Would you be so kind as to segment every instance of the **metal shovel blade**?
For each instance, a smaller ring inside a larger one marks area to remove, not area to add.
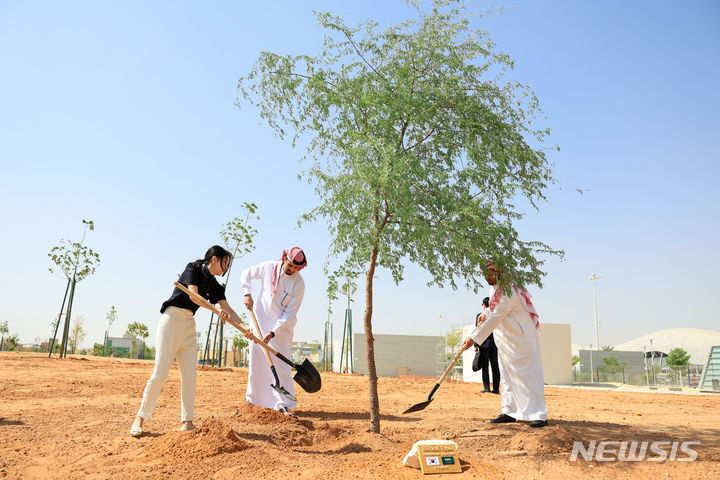
[[[281,385],[277,373],[275,366],[270,361],[270,368],[275,380],[275,384],[271,384],[271,388],[272,388],[285,397],[293,402],[297,401],[296,397]]]
[[[321,388],[321,378],[319,373],[313,364],[308,359],[304,359],[303,364],[294,364],[296,371],[296,373],[293,378],[295,382],[303,388],[306,392],[311,393],[318,392]]]
[[[441,384],[438,382],[431,391],[426,401],[424,402],[418,403],[412,406],[402,413],[405,414],[414,412],[422,410],[426,408],[431,402],[434,394]]]
[[[422,410],[424,409],[431,403],[432,399],[430,399],[430,400],[416,404],[412,406],[403,412],[401,413],[406,414]]]
[[[286,398],[296,403],[297,399],[297,398],[283,387],[283,386],[278,384],[274,385],[271,384],[271,387]]]

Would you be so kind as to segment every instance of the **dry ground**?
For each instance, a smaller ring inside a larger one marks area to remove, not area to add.
[[[315,395],[299,391],[298,421],[270,411],[244,406],[246,369],[199,370],[195,422],[203,428],[191,433],[179,432],[179,373],[174,366],[152,419],[146,423],[148,432],[136,440],[127,433],[153,365],[152,361],[136,361],[77,356],[63,360],[25,353],[0,352],[0,478],[17,479],[187,478],[192,479],[421,479],[421,472],[401,465],[402,458],[417,439],[452,439],[458,443],[463,473],[445,474],[437,478],[529,479],[534,478],[684,478],[720,478],[720,395],[682,395],[595,391],[587,389],[545,388],[551,425],[537,430],[522,424],[491,425],[487,420],[499,413],[499,396],[479,393],[479,385],[449,382],[442,385],[427,409],[407,416],[400,413],[407,407],[425,399],[435,381],[381,378],[379,382],[382,436],[368,433],[367,377],[356,375],[323,374],[323,389]],[[569,453],[575,440],[701,441],[696,462],[569,462]]]

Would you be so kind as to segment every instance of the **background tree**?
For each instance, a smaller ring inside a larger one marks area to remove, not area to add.
[[[603,358],[603,365],[598,367],[600,371],[607,373],[616,373],[622,371],[624,367],[629,363],[627,362],[620,362],[619,358],[614,356],[608,356]]]
[[[84,324],[85,318],[82,316],[78,316],[75,320],[71,329],[70,328],[69,337],[70,350],[72,354],[75,354],[77,348],[80,342],[82,342],[85,338],[87,333],[84,328]]]
[[[232,347],[234,355],[234,366],[239,366],[242,358],[244,364],[244,359],[242,354],[248,346],[248,339],[243,335],[236,334],[232,339]]]
[[[581,360],[579,356],[577,355],[573,355],[571,359],[572,363],[572,367],[574,367],[578,364],[579,364]]]
[[[259,220],[260,218],[257,214],[258,205],[248,202],[244,202],[241,206],[242,215],[228,222],[225,226],[219,233],[227,249],[232,255],[233,261],[246,255],[256,248],[252,243],[254,238],[258,233],[257,229],[252,226],[252,222]],[[222,360],[222,340],[224,337],[224,322],[216,322],[215,339],[219,334],[220,340],[221,348],[213,349],[216,351],[219,367]],[[202,364],[204,364],[210,348],[210,337],[212,332],[213,320],[214,315],[211,313],[210,322]],[[232,270],[232,262],[226,271],[224,288],[227,288]],[[240,317],[243,321],[246,314],[240,313]]]
[[[612,351],[614,350],[614,346],[609,345],[605,345],[601,347],[602,352],[603,351]]]
[[[458,281],[475,292],[481,286],[488,257],[508,274],[501,278],[501,286],[541,284],[544,254],[563,254],[538,241],[521,241],[514,225],[523,215],[523,208],[536,208],[545,198],[544,192],[553,180],[543,143],[550,130],[534,126],[539,110],[537,98],[530,88],[515,82],[503,82],[503,74],[514,65],[509,56],[496,52],[487,32],[472,27],[465,6],[449,0],[435,0],[430,12],[423,12],[415,2],[417,18],[380,30],[372,20],[355,28],[346,25],[341,18],[323,12],[316,16],[328,34],[318,57],[282,55],[263,51],[249,74],[238,81],[242,97],[259,108],[261,117],[282,139],[291,129],[293,146],[301,136],[309,135],[308,153],[314,160],[306,174],[320,198],[320,204],[302,217],[302,222],[326,218],[331,236],[329,255],[347,268],[365,272],[364,330],[367,352],[371,432],[381,431],[372,327],[374,274],[377,267],[388,268],[397,284],[403,279],[404,262],[414,262],[429,273],[429,285],[449,285],[456,289]]]
[[[0,351],[2,351],[5,343],[5,337],[9,332],[8,324],[7,321],[2,321],[4,322],[0,322],[0,336],[1,334],[0,343]]]
[[[106,345],[98,343],[94,343],[91,354],[95,356],[105,356],[106,349]]]
[[[82,239],[78,242],[62,239],[59,245],[53,247],[48,255],[56,266],[56,269],[49,268],[50,273],[55,273],[58,269],[68,281],[65,294],[58,318],[58,324],[69,292],[70,292],[61,344],[61,357],[66,354],[68,334],[76,284],[94,273],[100,262],[99,254],[84,245],[87,230],[94,231],[94,221],[82,219],[84,227]],[[51,355],[57,332],[57,325],[51,342],[50,355]]]
[[[129,324],[127,328],[125,333],[133,336],[133,340],[131,344],[131,352],[130,357],[135,359],[136,344],[137,338],[141,337],[143,340],[149,336],[149,331],[147,326],[138,322],[134,322]]]
[[[5,340],[5,350],[8,351],[12,351],[16,350],[19,344],[19,338],[17,334],[13,334],[15,335],[8,336]]]
[[[109,339],[109,330],[111,326],[117,319],[117,312],[115,306],[113,305],[110,310],[106,315],[106,319],[108,322],[108,327],[105,333],[105,338],[103,352],[104,356],[108,355]]]
[[[689,365],[690,361],[691,355],[686,352],[683,348],[674,348],[669,351],[668,355],[665,359],[665,363],[669,366],[678,366]]]

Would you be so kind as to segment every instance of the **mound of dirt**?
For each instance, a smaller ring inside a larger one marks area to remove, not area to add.
[[[177,431],[166,434],[150,441],[145,448],[146,455],[151,458],[159,458],[163,457],[180,458],[184,461],[200,460],[220,454],[231,453],[247,449],[251,446],[239,437],[233,429],[213,417],[209,417],[203,422],[201,427],[191,432],[185,432]]]
[[[550,453],[566,453],[570,451],[575,441],[581,441],[580,437],[571,430],[566,427],[557,425],[547,427],[540,429],[532,429],[528,432],[520,432],[516,434],[510,439],[509,448],[511,450],[525,451],[529,453],[537,453],[541,454]]]
[[[249,423],[264,425],[272,425],[285,424],[296,425],[300,424],[299,419],[284,414],[274,409],[264,408],[246,404],[237,410],[237,415]]]

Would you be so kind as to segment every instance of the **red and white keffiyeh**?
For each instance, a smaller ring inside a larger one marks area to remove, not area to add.
[[[534,306],[531,300],[531,296],[527,289],[521,289],[517,286],[511,287],[521,296],[525,309],[530,315],[535,324],[535,329],[539,328],[539,315],[536,311]],[[502,296],[502,288],[498,287],[489,303],[489,307],[491,311],[494,311]]]
[[[282,256],[277,262],[273,270],[272,283],[272,295],[274,296],[276,292],[278,279],[280,276],[282,271],[282,267],[285,260],[290,260],[297,267],[297,271],[301,270],[307,266],[307,259],[303,250],[299,247],[295,246],[283,251]],[[302,252],[303,259],[301,263],[297,263],[296,258]]]

